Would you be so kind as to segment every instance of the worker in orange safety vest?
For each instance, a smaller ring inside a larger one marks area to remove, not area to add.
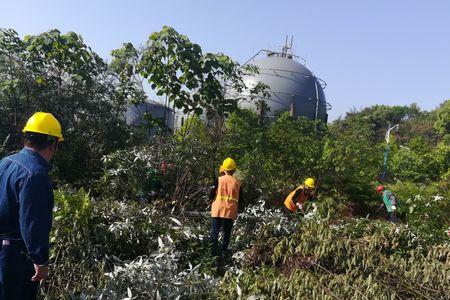
[[[221,251],[222,253],[227,251],[228,249],[233,224],[237,217],[238,211],[238,204],[242,199],[241,185],[240,181],[233,176],[236,169],[236,163],[232,158],[228,158],[223,161],[222,168],[223,166],[224,175],[218,178],[218,184],[215,193],[215,197],[211,207],[211,219],[212,219],[210,236],[211,234],[212,251],[213,255],[218,255],[218,237],[220,229],[223,228],[223,237]]]
[[[284,204],[288,211],[294,213],[300,210],[303,215],[304,213],[304,209],[303,205],[307,200],[315,201],[316,197],[314,192],[315,186],[315,182],[313,178],[309,178],[305,180],[304,184],[299,186],[286,197]],[[314,201],[312,205],[314,209],[317,209],[316,203],[315,205]]]

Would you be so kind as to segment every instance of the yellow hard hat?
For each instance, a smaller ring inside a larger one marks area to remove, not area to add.
[[[223,166],[222,164],[219,168],[219,173],[223,173],[225,171]]]
[[[311,188],[315,188],[315,180],[312,178],[307,178],[304,183],[307,187]]]
[[[236,165],[235,161],[231,158],[230,159],[229,157],[224,160],[222,165],[224,170],[227,171],[232,171],[236,169]]]
[[[61,126],[59,122],[51,113],[41,112],[36,112],[27,122],[23,130],[24,133],[29,132],[39,133],[51,136],[56,137],[61,141],[65,140],[64,139],[61,132]]]

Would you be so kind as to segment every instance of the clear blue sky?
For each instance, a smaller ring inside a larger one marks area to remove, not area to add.
[[[171,26],[202,46],[205,51],[225,53],[242,63],[262,48],[272,48],[283,45],[285,34],[294,35],[294,52],[307,59],[307,67],[329,84],[324,93],[333,107],[329,118],[334,119],[353,108],[360,108],[376,104],[403,105],[415,102],[425,110],[433,109],[446,99],[450,99],[450,0],[421,1],[417,0],[382,0],[322,1],[318,0],[226,1],[164,0],[158,1],[80,0],[76,1],[52,0],[31,1],[15,0],[0,0],[0,27],[13,28],[22,35],[39,33],[56,27],[63,32],[74,31],[82,35],[86,43],[104,58],[108,60],[110,51],[120,47],[123,42],[131,42],[137,45],[144,43],[151,32],[160,30],[163,25]]]

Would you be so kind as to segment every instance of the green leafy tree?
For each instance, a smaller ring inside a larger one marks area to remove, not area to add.
[[[334,188],[349,195],[352,200],[362,202],[369,200],[373,197],[371,182],[378,176],[382,166],[383,158],[383,146],[376,142],[376,136],[373,125],[362,118],[352,118],[347,120],[338,120],[329,126],[329,131],[326,137],[322,157],[321,163],[323,170],[323,184],[324,188]]]
[[[435,121],[436,123],[436,115],[435,111],[427,112],[424,111],[414,117],[401,122],[399,130],[395,134],[396,138],[400,144],[406,144],[415,138],[420,138],[425,141],[430,148],[436,146],[440,139],[439,135],[434,126]]]
[[[450,134],[450,100],[446,100],[437,110],[437,119],[434,125],[434,128],[443,136],[449,134]]]
[[[449,143],[441,142],[437,147],[433,149],[430,156],[433,158],[434,162],[437,167],[439,176],[440,176],[442,180],[448,179],[447,180],[449,185],[450,183],[450,176],[449,178],[450,172],[450,145]]]
[[[397,106],[377,105],[362,109],[361,111],[352,111],[346,114],[345,119],[351,119],[355,118],[365,122],[373,125],[373,130],[375,131],[377,140],[382,141],[384,137],[387,127],[389,123],[392,125],[407,121],[413,119],[417,118],[421,113],[420,108],[415,104],[408,106]]]
[[[110,69],[114,71],[118,78],[117,90],[116,91],[122,99],[126,99],[129,104],[139,104],[143,102],[147,99],[144,89],[144,78],[141,77],[136,70],[136,67],[139,62],[141,54],[131,43],[124,43],[122,48],[111,51],[111,54],[113,58],[110,65],[109,64]]]
[[[264,167],[270,180],[280,186],[286,193],[302,183],[305,178],[312,177],[318,178],[320,171],[319,163],[321,159],[326,129],[320,121],[318,124],[303,117],[297,118],[292,117],[286,112],[279,117],[269,128],[267,135],[270,151],[266,156]]]
[[[439,174],[436,169],[436,164],[434,164],[433,157],[428,153],[423,153],[417,152],[407,148],[400,148],[393,156],[392,154],[391,168],[393,176],[397,179],[404,180],[409,180],[415,182],[421,182],[427,180],[434,180],[438,178]]]
[[[147,79],[152,89],[160,96],[166,96],[176,109],[180,109],[185,113],[193,113],[200,115],[206,112],[208,116],[217,114],[221,116],[236,109],[240,95],[245,94],[247,98],[255,97],[260,93],[265,91],[266,86],[259,84],[248,88],[244,83],[242,76],[248,72],[255,72],[256,68],[249,66],[242,67],[227,56],[223,54],[204,53],[199,45],[190,41],[188,37],[179,33],[171,27],[165,26],[160,32],[154,32],[150,36],[137,68],[140,75]],[[226,93],[226,91],[233,91],[233,93]]]
[[[273,122],[262,120],[255,112],[248,110],[241,110],[230,115],[226,123],[226,131],[222,151],[224,156],[232,156],[238,163],[239,175],[242,177],[247,201],[251,202],[256,200],[259,195],[258,191],[262,192],[265,199],[270,203],[278,203],[292,189],[300,184],[306,178],[312,176],[317,178],[320,168],[319,163],[321,156],[326,127],[321,122],[318,127],[315,122],[302,118],[293,118],[286,112]]]
[[[264,154],[268,154],[270,150],[267,139],[267,130],[270,125],[268,122],[261,122],[261,118],[254,111],[248,110],[238,110],[230,115],[226,122],[226,131],[223,140],[223,147],[221,148],[222,158],[231,157],[236,161],[238,170],[238,176],[243,182],[243,186],[245,194],[245,205],[254,201],[260,195],[256,192],[261,189],[265,192],[269,190],[266,179],[267,172],[264,168],[265,161],[269,158]]]
[[[85,44],[80,36],[73,32],[62,34],[56,29],[34,36],[27,36],[21,40],[15,31],[2,29],[0,35],[0,140],[4,141],[6,136],[10,136],[5,146],[8,151],[16,150],[21,147],[21,131],[27,119],[36,111],[45,111],[53,113],[61,122],[66,141],[56,160],[56,171],[60,179],[70,182],[78,182],[87,181],[101,174],[100,158],[107,153],[125,146],[130,133],[125,123],[124,115],[126,100],[116,89],[117,77],[108,67],[102,59]]]

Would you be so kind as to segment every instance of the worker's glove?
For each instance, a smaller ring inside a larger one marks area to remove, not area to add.
[[[299,211],[303,216],[304,214],[304,212],[302,204],[298,203],[296,203],[297,208],[298,206]]]
[[[395,205],[392,205],[391,208],[393,211],[397,211],[395,210],[397,209]]]

